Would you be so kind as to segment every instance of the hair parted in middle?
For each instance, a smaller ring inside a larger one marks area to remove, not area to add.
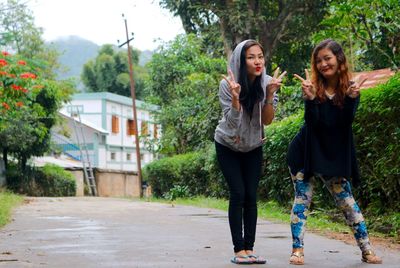
[[[316,88],[316,97],[320,102],[324,102],[326,99],[325,90],[327,82],[326,78],[318,71],[317,64],[317,58],[319,51],[326,48],[332,51],[332,52],[336,57],[338,64],[338,71],[339,81],[337,86],[335,89],[335,96],[333,99],[333,103],[339,106],[343,106],[345,95],[347,90],[350,85],[351,74],[349,70],[348,64],[343,50],[340,44],[335,41],[331,39],[326,39],[319,43],[314,49],[311,60],[312,82]]]
[[[252,114],[254,105],[262,100],[264,96],[264,91],[262,87],[261,80],[261,76],[256,77],[252,84],[248,77],[247,67],[246,62],[246,52],[250,47],[254,46],[258,46],[261,48],[263,55],[265,54],[263,48],[260,43],[254,40],[249,40],[243,45],[240,56],[240,66],[238,83],[241,85],[241,90],[239,100],[243,107],[246,112],[251,116]]]

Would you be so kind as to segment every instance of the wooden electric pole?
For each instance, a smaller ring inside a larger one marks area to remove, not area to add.
[[[140,197],[142,197],[142,183],[141,160],[140,150],[139,135],[138,130],[139,130],[137,121],[136,102],[135,85],[134,87],[133,69],[131,51],[130,47],[130,43],[134,38],[132,32],[132,36],[130,39],[128,33],[127,21],[125,17],[124,19],[126,34],[126,42],[125,42],[118,46],[121,47],[127,44],[128,54],[129,73],[130,81],[130,86],[132,102],[133,112],[133,116],[135,128],[134,130],[135,134],[135,138],[136,154],[138,174],[139,186]],[[122,17],[124,17],[124,14],[122,14]]]

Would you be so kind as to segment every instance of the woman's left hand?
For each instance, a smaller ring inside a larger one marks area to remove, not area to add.
[[[361,76],[347,89],[346,94],[348,96],[351,98],[357,98],[360,94],[360,88],[364,82],[369,78],[365,76]]]
[[[286,73],[286,71],[279,75],[280,70],[279,66],[275,71],[274,74],[267,87],[267,94],[273,95],[272,94],[274,93],[279,89],[282,84],[282,80]]]

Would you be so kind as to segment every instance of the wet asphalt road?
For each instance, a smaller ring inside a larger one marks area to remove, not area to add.
[[[210,209],[181,206],[172,207],[168,204],[153,203],[113,198],[32,198],[30,202],[15,210],[12,222],[0,230],[0,267],[164,267],[238,267],[229,261],[232,256],[232,248],[226,212]],[[358,247],[307,232],[305,239],[305,267],[372,267],[360,261],[361,256]],[[257,253],[267,258],[267,265],[254,265],[250,267],[295,267],[288,264],[291,246],[289,225],[272,223],[264,220],[259,220],[255,249]],[[398,251],[377,248],[377,253],[383,257],[384,265],[371,265],[375,267],[400,267],[400,255]]]

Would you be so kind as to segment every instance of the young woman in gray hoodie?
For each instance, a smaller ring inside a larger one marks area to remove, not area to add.
[[[222,117],[215,131],[215,143],[218,162],[229,188],[230,195],[228,216],[235,255],[230,261],[237,264],[266,263],[265,259],[254,254],[253,250],[255,239],[257,216],[257,208],[256,197],[262,166],[262,146],[264,139],[263,125],[267,125],[271,123],[274,117],[274,110],[278,101],[276,92],[282,84],[282,79],[286,72],[279,75],[279,67],[275,72],[273,77],[266,75],[265,68],[264,50],[260,44],[254,40],[245,40],[237,45],[231,56],[228,68],[229,77],[225,77],[220,83],[219,92],[219,98],[222,109]]]

